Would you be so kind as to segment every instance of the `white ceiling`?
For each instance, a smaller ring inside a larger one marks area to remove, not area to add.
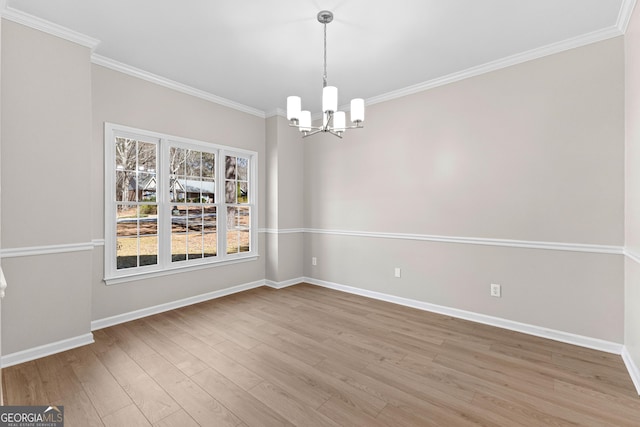
[[[320,9],[332,10],[336,18],[328,26],[328,83],[338,87],[340,103],[345,105],[353,97],[372,99],[497,61],[523,57],[522,52],[551,52],[620,34],[635,0],[397,0],[393,1],[351,0],[180,0],[6,0],[6,11],[29,14],[99,40],[95,54],[267,113],[285,107],[287,95],[302,95],[304,109],[319,110],[322,83],[323,39],[322,25],[315,18]]]

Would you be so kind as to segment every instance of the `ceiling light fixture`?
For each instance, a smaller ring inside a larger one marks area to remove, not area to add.
[[[351,121],[355,124],[352,126],[346,126],[346,119],[344,111],[338,111],[338,91],[336,87],[327,85],[327,32],[326,28],[328,23],[332,22],[333,18],[333,13],[325,10],[318,13],[317,19],[324,27],[324,63],[323,84],[322,103],[323,119],[322,126],[312,126],[311,113],[307,110],[301,110],[301,98],[297,96],[289,96],[287,99],[287,118],[290,122],[289,126],[298,128],[303,133],[303,137],[310,136],[320,132],[328,132],[340,138],[346,129],[359,128],[363,128],[364,114],[364,100],[360,98],[351,99],[350,115]]]

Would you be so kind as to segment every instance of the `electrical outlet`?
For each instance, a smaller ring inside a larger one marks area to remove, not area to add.
[[[396,267],[394,271],[394,275],[396,278],[400,278],[401,276],[401,269],[398,267]]]
[[[490,294],[492,297],[496,297],[500,298],[501,296],[501,285],[497,284],[491,284],[490,287]]]
[[[311,261],[313,266],[316,266],[317,264],[317,259],[316,257],[312,257],[312,260]]]

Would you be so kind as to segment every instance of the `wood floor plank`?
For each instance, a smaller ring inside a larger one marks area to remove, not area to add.
[[[332,396],[326,391],[314,386],[306,377],[300,377],[290,371],[288,366],[262,358],[249,350],[245,349],[233,342],[228,341],[217,345],[218,350],[231,357],[252,371],[259,372],[264,379],[280,387],[289,393],[302,404],[309,405],[311,408],[316,409]]]
[[[358,411],[369,414],[374,417],[383,409],[387,402],[379,398],[347,384],[323,373],[301,361],[290,357],[284,353],[267,345],[261,345],[251,350],[251,352],[258,355],[261,359],[270,361],[274,364],[281,364],[288,367],[289,372],[301,379],[310,386],[321,390]]]
[[[46,394],[44,388],[38,386],[42,381],[36,363],[32,361],[10,367],[3,368],[2,375],[2,379],[5,385],[3,394],[6,404],[13,404],[10,402],[24,402],[23,405],[48,405],[49,398]]]
[[[220,352],[213,347],[195,337],[187,335],[172,338],[175,343],[181,346],[201,360],[211,368],[223,373],[230,380],[242,389],[247,390],[262,382],[264,379],[251,370],[231,358]]]
[[[272,426],[292,426],[294,425],[262,402],[251,395],[221,374],[212,369],[208,369],[192,377],[192,379],[217,400],[219,401],[237,415],[242,421],[248,425],[259,425],[267,427]]]
[[[565,426],[640,426],[640,401],[620,356],[575,346],[307,284],[302,284],[283,289],[259,288],[95,331],[93,344],[4,369],[3,383],[6,405],[52,404],[65,406],[66,426],[140,425],[159,427],[225,426],[260,427],[267,425],[326,426]]]
[[[116,343],[132,358],[136,360],[156,353],[156,351],[133,334],[129,328],[133,324],[138,321],[134,321],[127,324],[117,325],[103,330],[106,334],[110,336],[114,343]]]
[[[129,323],[125,326],[137,337],[144,342],[151,348],[183,372],[186,376],[190,376],[207,368],[207,366],[204,362],[191,354],[179,346],[175,345],[169,336],[181,336],[185,333],[183,332],[173,334],[173,330],[167,337],[167,328],[163,316],[159,316],[153,321],[143,319],[139,321]]]
[[[136,405],[139,410],[150,423],[154,423],[179,410],[180,406],[132,359],[121,349],[117,346],[113,346],[109,351],[99,353],[97,356]]]
[[[352,405],[351,402],[346,402],[338,397],[334,396],[318,408],[318,411],[342,426],[360,426],[383,427],[384,423],[378,421],[376,417],[368,414],[360,410]]]
[[[84,346],[73,351],[73,353],[67,352],[65,355],[72,370],[82,385],[93,405],[100,416],[104,417],[133,403],[130,398],[107,369],[92,351],[89,346]]]
[[[103,427],[104,423],[84,390],[82,390],[74,394],[65,393],[63,398],[59,400],[53,400],[50,405],[64,406],[64,417],[65,425],[70,426],[95,427]]]
[[[387,404],[377,417],[385,418],[384,411],[396,412],[395,409],[399,409],[405,419],[423,419],[441,426],[456,425],[474,425],[474,423],[459,415],[458,413],[429,400],[421,399],[413,394],[397,388],[383,380],[377,379],[362,372],[353,370],[338,361],[325,361],[319,364],[316,368],[356,388],[371,394],[396,407],[391,409]]]
[[[182,409],[176,412],[153,424],[154,427],[199,427],[199,424],[191,417],[188,414],[184,409]]]
[[[140,364],[175,401],[179,403],[196,422],[204,426],[208,425],[225,426],[237,426],[241,420],[189,378],[177,368],[157,354],[154,354],[138,360]]]
[[[266,381],[265,381],[248,391],[255,397],[287,419],[293,424],[299,426],[307,425],[312,426],[338,426],[338,424],[315,409],[307,405],[302,404],[292,395],[278,386]]]
[[[140,411],[136,405],[132,404],[104,417],[103,420],[105,427],[152,427],[149,422]]]
[[[51,401],[63,401],[71,396],[84,392],[84,390],[81,383],[73,372],[70,365],[65,359],[64,352],[39,359],[35,361],[42,383],[42,389]]]

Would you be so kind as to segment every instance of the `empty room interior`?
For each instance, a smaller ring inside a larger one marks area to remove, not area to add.
[[[168,1],[0,0],[0,215],[2,404],[62,407],[66,426],[276,426],[640,425],[640,11],[634,0],[442,1],[287,0],[276,2]]]

